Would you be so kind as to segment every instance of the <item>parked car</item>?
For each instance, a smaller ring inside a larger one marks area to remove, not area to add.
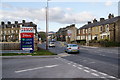
[[[55,42],[49,42],[49,47],[55,47]]]
[[[65,47],[65,52],[70,53],[79,53],[79,51],[80,47],[76,44],[67,44],[66,49]]]

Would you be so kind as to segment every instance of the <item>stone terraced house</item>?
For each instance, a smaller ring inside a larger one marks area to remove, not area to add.
[[[32,22],[25,22],[25,20],[23,20],[22,23],[18,23],[18,21],[14,21],[16,22],[12,24],[11,23],[9,20],[6,25],[4,22],[1,22],[0,29],[0,41],[3,42],[19,42],[20,36],[19,32],[20,34],[20,26],[33,27],[35,30],[35,35],[37,35],[37,25]]]
[[[84,40],[88,41],[96,39],[95,40],[105,39],[109,39],[110,41],[119,42],[120,42],[120,16],[113,17],[115,16],[113,14],[109,14],[108,19],[100,18],[100,21],[98,21],[95,19],[94,18],[93,23],[89,21],[88,24],[86,24],[78,29],[77,32],[77,40]]]

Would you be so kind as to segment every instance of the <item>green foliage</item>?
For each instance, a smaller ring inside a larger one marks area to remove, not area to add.
[[[42,41],[45,41],[46,39],[46,33],[44,32],[39,32],[38,34]]]
[[[104,47],[119,47],[120,45],[120,43],[111,41],[110,40],[106,38],[107,39],[102,39],[98,41],[99,44]]]
[[[85,39],[83,40],[77,40],[77,43],[80,43],[81,45],[85,45],[86,41]]]

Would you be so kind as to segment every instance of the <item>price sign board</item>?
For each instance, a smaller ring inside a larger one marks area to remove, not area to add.
[[[21,50],[30,50],[28,51],[33,52],[34,48],[34,32],[33,27],[22,27],[20,32],[22,33],[20,33],[21,37]]]

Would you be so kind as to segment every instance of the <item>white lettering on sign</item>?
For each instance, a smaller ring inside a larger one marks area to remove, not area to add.
[[[25,34],[23,34],[23,37],[31,37],[31,35]]]

